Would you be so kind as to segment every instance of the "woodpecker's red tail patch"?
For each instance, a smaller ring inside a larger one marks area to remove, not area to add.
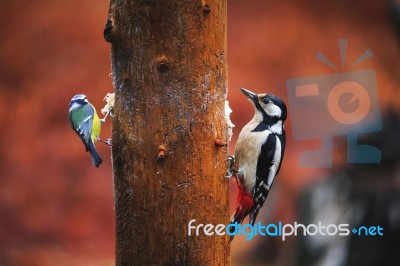
[[[244,191],[239,187],[238,195],[237,200],[238,204],[235,211],[230,220],[230,224],[234,224],[236,223],[241,224],[246,216],[250,215],[249,214],[252,210],[254,206],[254,201],[252,195]],[[232,235],[235,231],[235,227],[230,227],[230,232]],[[233,236],[231,236],[231,239],[233,239]]]

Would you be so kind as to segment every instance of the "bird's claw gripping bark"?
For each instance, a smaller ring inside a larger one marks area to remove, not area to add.
[[[99,138],[98,137],[98,141],[102,142],[102,143],[106,144],[111,147],[112,145],[112,140],[113,139],[109,138],[105,141],[104,141]]]
[[[235,160],[234,156],[230,155],[229,155],[226,161],[228,162],[228,165],[226,174],[226,178],[230,179],[231,177],[236,175],[237,171],[235,168]]]

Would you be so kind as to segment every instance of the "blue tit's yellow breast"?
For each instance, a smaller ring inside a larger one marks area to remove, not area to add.
[[[96,111],[94,107],[92,106],[94,110],[93,120],[92,125],[91,138],[93,142],[97,141],[98,138],[100,134],[101,128],[101,123]]]

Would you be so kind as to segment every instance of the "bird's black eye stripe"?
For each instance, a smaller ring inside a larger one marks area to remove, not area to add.
[[[267,98],[263,98],[262,101],[264,104],[267,104],[271,101]]]

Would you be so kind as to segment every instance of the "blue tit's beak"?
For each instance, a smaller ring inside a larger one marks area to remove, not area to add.
[[[239,89],[250,99],[248,100],[250,100],[254,103],[258,102],[258,96],[257,94],[250,91],[246,89],[242,88]]]

